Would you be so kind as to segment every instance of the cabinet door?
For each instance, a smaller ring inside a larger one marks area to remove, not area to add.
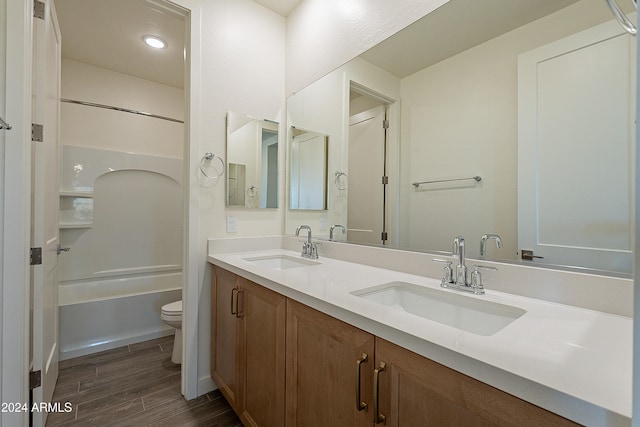
[[[372,367],[374,347],[374,336],[322,313],[293,301],[287,299],[287,329],[286,344],[287,348],[286,375],[286,427],[339,426],[372,426],[371,408],[372,374]],[[368,404],[368,408],[360,411],[356,408],[356,393],[359,386],[361,391],[361,400]],[[358,371],[357,361],[362,358],[363,353],[369,357],[359,365],[361,384],[357,383]]]
[[[382,339],[376,337],[376,369],[384,362],[385,368],[379,375],[379,393],[380,413],[386,416],[386,425],[391,427],[462,426],[470,425],[477,426],[509,425],[518,426],[554,426],[577,425],[568,420],[430,360]]]
[[[280,427],[284,425],[285,381],[285,330],[286,298],[261,286],[242,278],[240,278],[240,303],[244,335],[242,348],[242,360],[245,367],[243,389],[243,411],[240,416],[245,426]]]
[[[239,276],[213,265],[212,292],[211,359],[211,376],[236,413],[240,413],[242,400],[241,394],[242,390],[241,386],[242,376],[239,349],[241,329],[241,319],[235,314],[237,306],[237,293],[239,282]]]

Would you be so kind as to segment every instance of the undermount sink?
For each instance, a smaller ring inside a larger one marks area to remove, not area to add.
[[[352,292],[352,294],[367,300],[372,301],[392,309],[402,311],[479,335],[489,336],[494,334],[525,314],[526,310],[511,306],[452,293],[423,287],[404,282],[392,282]]]
[[[284,255],[272,255],[270,256],[264,256],[248,258],[244,258],[244,260],[254,263],[263,267],[279,270],[296,268],[319,265],[320,263],[300,258]]]

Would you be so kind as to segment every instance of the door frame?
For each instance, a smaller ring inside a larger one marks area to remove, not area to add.
[[[185,11],[186,37],[185,98],[185,136],[183,168],[184,180],[184,191],[183,189],[185,228],[183,251],[183,284],[182,299],[183,303],[182,326],[183,337],[182,348],[183,359],[181,377],[181,392],[188,401],[215,388],[209,376],[203,380],[199,379],[198,358],[199,349],[198,330],[200,291],[203,282],[206,264],[200,261],[206,258],[206,246],[201,243],[203,238],[200,234],[199,214],[200,210],[200,188],[197,173],[200,161],[201,80],[202,48],[202,0],[163,0],[169,3],[173,3]]]
[[[4,176],[4,199],[2,220],[3,236],[0,311],[0,360],[2,367],[0,378],[0,397],[3,402],[29,402],[29,381],[30,309],[29,296],[30,269],[31,175],[32,53],[32,28],[33,0],[7,0],[6,25],[6,81],[6,98],[5,119],[13,125],[12,131],[5,131]],[[182,394],[189,400],[213,388],[211,380],[198,378],[198,309],[200,288],[203,281],[205,266],[201,261],[206,256],[199,232],[199,187],[196,173],[190,172],[198,170],[200,146],[201,79],[202,47],[201,34],[202,0],[173,0],[172,3],[185,10],[187,29],[187,72],[185,78],[186,117],[185,124],[185,181],[184,198],[185,226],[183,262],[183,333]],[[0,413],[0,425],[28,425],[28,412]]]

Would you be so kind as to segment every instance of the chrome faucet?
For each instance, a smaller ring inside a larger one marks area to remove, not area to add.
[[[301,256],[307,258],[314,259],[318,258],[317,246],[312,242],[312,232],[310,226],[306,225],[300,225],[296,230],[296,235],[298,237],[301,230],[308,230],[308,240],[303,245]]]
[[[502,248],[502,241],[500,236],[496,234],[485,234],[481,237],[480,244],[480,257],[483,259],[486,255],[486,244],[487,240],[491,240],[492,239],[496,241],[496,244],[497,248]]]
[[[450,288],[474,293],[480,295],[485,293],[482,281],[482,276],[479,269],[497,271],[497,268],[479,265],[473,265],[473,272],[469,275],[471,280],[468,280],[467,268],[465,264],[465,239],[461,236],[457,236],[453,242],[453,247],[452,256],[457,256],[458,260],[458,264],[454,271],[451,266],[453,261],[444,259],[434,258],[433,261],[446,264],[443,271],[443,277],[441,281],[441,286],[445,288]],[[501,241],[497,235],[496,243],[501,247]]]
[[[330,232],[329,239],[330,241],[334,241],[334,236],[333,236],[335,227],[336,228],[340,228],[342,230],[342,234],[345,234],[346,230],[344,226],[337,224],[330,227]]]
[[[459,236],[454,238],[453,245],[453,249],[452,254],[458,256],[458,264],[455,271],[454,281],[458,286],[467,284],[467,268],[465,264],[465,242],[463,236]]]

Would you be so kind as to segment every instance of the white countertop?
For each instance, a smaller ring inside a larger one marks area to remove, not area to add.
[[[441,288],[439,280],[323,257],[318,260],[319,265],[279,270],[261,266],[244,258],[280,254],[299,257],[299,252],[277,249],[263,251],[210,254],[208,261],[291,298],[420,354],[549,410],[586,425],[630,425],[632,400],[632,318],[625,317],[489,290],[482,296],[464,293],[467,298],[477,298],[526,309],[524,315],[492,336],[481,336],[380,305],[352,295],[352,291],[396,281],[402,281],[447,292],[461,293]]]

